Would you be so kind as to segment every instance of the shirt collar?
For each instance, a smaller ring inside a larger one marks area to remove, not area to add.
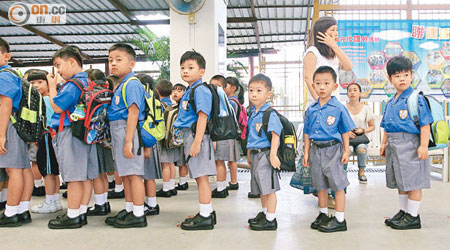
[[[128,73],[123,79],[121,83],[125,82],[126,81],[131,77],[135,76],[134,72],[132,71]]]
[[[268,102],[266,103],[262,106],[258,112],[259,114],[259,112],[263,112],[268,109],[268,108],[272,105]],[[254,105],[251,109],[251,112],[254,113],[256,109],[256,108]]]
[[[3,69],[7,68],[11,68],[11,66],[7,64],[2,66],[1,65],[0,70]]]
[[[202,83],[202,79],[197,80],[196,82],[193,82],[195,83],[191,85],[193,86],[188,86],[189,89],[193,88],[195,85],[200,84]]]
[[[165,97],[160,100],[166,102],[168,101],[170,101],[172,100],[168,97]]]
[[[88,74],[85,72],[80,72],[76,74],[71,78],[88,78]]]
[[[411,86],[403,92],[399,97],[400,98],[406,99],[407,98],[412,94],[413,90],[413,89]]]
[[[334,107],[338,106],[339,102],[335,96],[332,96],[330,100],[325,104],[321,107],[320,106],[319,99],[318,99],[314,102],[312,106],[315,107],[319,108],[323,108],[329,105],[334,106]]]

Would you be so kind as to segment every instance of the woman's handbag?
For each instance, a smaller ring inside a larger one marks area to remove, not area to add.
[[[350,139],[349,142],[350,146],[353,146],[355,149],[358,145],[362,144],[366,144],[370,143],[370,141],[367,136],[363,134],[364,135],[358,135],[354,138]]]

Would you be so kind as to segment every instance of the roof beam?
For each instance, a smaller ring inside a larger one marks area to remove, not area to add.
[[[281,36],[293,36],[302,35],[306,35],[306,33],[305,32],[302,32],[298,33],[287,33],[269,34],[260,34],[259,37],[264,37]],[[234,36],[227,36],[227,38],[244,38],[255,37],[252,35],[238,35]]]
[[[127,7],[117,0],[108,0],[109,4],[110,3],[116,8],[126,17],[130,20],[137,20],[136,16],[127,9]]]
[[[255,20],[254,24],[254,28],[256,39],[258,52],[259,62],[261,63],[262,55],[261,44],[259,31],[258,24]],[[254,0],[250,0],[251,11],[253,18],[255,18],[257,20],[255,8]]]
[[[64,34],[58,33],[53,33],[51,34],[47,33],[47,35],[52,36],[89,36],[93,35],[97,36],[110,35],[129,35],[138,34],[134,31],[130,31],[132,32],[122,32],[102,33],[97,33],[93,32],[89,33],[76,33],[78,34],[68,33]],[[6,34],[0,36],[2,37],[26,37],[39,36],[36,34],[30,33],[28,34]]]
[[[260,44],[271,44],[282,43],[297,42],[301,42],[305,40],[303,39],[290,39],[292,40],[287,40],[269,41],[261,41]],[[227,46],[234,46],[249,45],[253,45],[256,43],[252,42],[247,42],[243,43],[227,43]]]
[[[257,5],[259,6],[254,6],[255,9],[266,8],[305,8],[309,6],[307,5]],[[251,6],[228,6],[227,9],[247,9],[251,8]]]
[[[104,10],[99,9],[95,10],[67,10],[66,13],[69,14],[80,14],[99,13],[113,13],[122,12],[119,10]],[[154,12],[165,11],[169,11],[169,8],[165,9],[166,8],[156,8],[154,9],[144,8],[142,9],[128,9],[129,12]]]

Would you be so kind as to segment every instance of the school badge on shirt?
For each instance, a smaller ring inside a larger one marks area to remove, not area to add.
[[[188,110],[188,101],[182,101],[182,107],[184,110]]]
[[[336,119],[336,117],[332,116],[328,116],[327,119],[327,124],[329,125],[333,125]]]
[[[399,116],[402,120],[406,118],[408,115],[408,110],[400,110],[399,112]]]
[[[255,128],[258,133],[259,133],[260,130],[263,124],[261,123],[256,123]]]
[[[120,96],[116,95],[115,98],[115,103],[117,106],[120,102]]]

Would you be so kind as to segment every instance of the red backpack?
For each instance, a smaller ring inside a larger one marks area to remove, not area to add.
[[[240,131],[239,139],[244,140],[246,139],[247,125],[248,119],[247,112],[245,108],[239,101],[236,97],[230,97],[230,99],[234,101],[236,104],[238,108],[236,115],[236,119],[237,119],[239,125]]]

